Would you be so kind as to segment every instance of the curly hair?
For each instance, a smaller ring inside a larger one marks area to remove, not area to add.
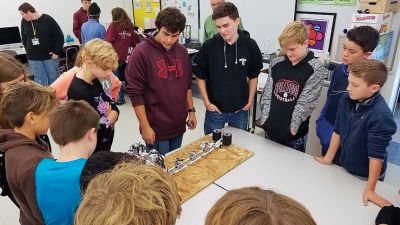
[[[263,190],[257,187],[246,187],[244,188],[228,191],[223,197],[219,199],[207,214],[205,225],[289,225],[316,225],[316,223],[306,208],[293,199],[281,194],[276,193],[270,190]]]
[[[163,26],[168,32],[174,33],[181,32],[185,29],[186,22],[186,18],[180,11],[180,10],[174,7],[168,7],[160,11],[156,18],[155,23],[156,26],[159,31]]]
[[[99,224],[108,225],[128,225],[132,224],[139,225],[174,225],[181,211],[180,198],[178,194],[177,186],[171,175],[167,174],[161,168],[142,164],[130,163],[124,163],[116,165],[112,171],[104,173],[98,175],[90,181],[81,203],[75,215],[75,225],[95,225]]]
[[[113,69],[117,68],[118,64],[118,56],[112,45],[108,42],[97,38],[91,40],[84,45],[80,50],[76,59],[75,65],[82,68],[83,61],[89,61],[93,62],[98,66],[104,69]],[[106,63],[111,63],[113,68],[106,68]]]

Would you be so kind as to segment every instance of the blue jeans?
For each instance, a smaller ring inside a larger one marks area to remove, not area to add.
[[[235,113],[236,112],[224,112],[221,114],[217,112],[212,112],[207,110],[206,112],[204,126],[204,131],[205,135],[209,134],[210,132],[211,134],[214,129],[221,129],[225,127],[225,123],[228,123],[228,126],[230,126],[247,131],[248,121],[248,111],[245,111],[241,110]]]
[[[148,148],[153,148],[157,150],[160,154],[164,155],[180,147],[181,147],[183,136],[182,134],[181,136],[180,136],[163,141],[158,141],[156,142],[152,145],[147,145]]]
[[[59,71],[58,67],[60,62],[60,59],[50,59],[48,60],[28,60],[29,65],[34,76],[34,81],[44,86],[47,86],[51,84],[57,79],[59,75],[58,71]]]

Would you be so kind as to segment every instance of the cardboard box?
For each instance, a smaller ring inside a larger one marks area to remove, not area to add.
[[[351,28],[357,27],[360,26],[370,26],[374,28],[379,31],[380,34],[384,34],[389,32],[391,23],[393,17],[393,13],[386,13],[384,14],[353,14],[352,19]]]
[[[370,11],[370,13],[382,13],[395,12],[399,10],[400,2],[400,0],[360,0],[360,9],[365,10],[365,9],[369,9]]]

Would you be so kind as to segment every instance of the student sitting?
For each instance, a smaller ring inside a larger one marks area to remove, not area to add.
[[[363,60],[349,65],[349,84],[347,88],[348,93],[344,94],[339,103],[338,113],[336,117],[335,126],[327,153],[324,157],[313,157],[322,164],[332,164],[332,161],[339,147],[341,148],[340,163],[348,172],[363,179],[368,180],[363,195],[363,201],[366,206],[370,201],[381,207],[391,204],[387,200],[375,193],[375,187],[378,180],[383,181],[387,166],[387,153],[386,149],[393,135],[396,131],[396,123],[394,122],[392,113],[379,91],[384,84],[387,78],[387,70],[384,64],[376,60]]]
[[[82,68],[80,66],[81,66],[81,62],[76,62],[76,65],[80,65],[76,66],[62,74],[49,86],[53,87],[55,89],[57,98],[61,100],[66,100],[67,98],[67,92],[73,78]],[[109,79],[106,79],[102,81],[102,85],[105,92],[112,97],[113,100],[116,101],[118,100],[118,95],[121,88],[121,81],[113,74],[112,74]]]
[[[84,195],[75,217],[75,225],[101,224],[114,225],[126,224],[145,225],[174,225],[181,211],[181,205],[176,183],[171,176],[158,167],[140,164],[124,163],[116,166],[112,171],[100,174],[93,178],[90,182]]]
[[[73,78],[67,92],[68,99],[77,100],[84,100],[90,104],[97,111],[101,118],[98,133],[97,144],[95,152],[102,150],[109,151],[110,152],[114,136],[114,125],[118,118],[119,112],[118,108],[112,98],[104,90],[100,81],[107,79],[112,75],[112,71],[117,67],[118,59],[117,54],[110,43],[99,39],[93,39],[84,45],[78,53],[77,60],[81,60],[82,64],[82,68]]]
[[[33,82],[22,82],[9,87],[3,91],[0,106],[1,117],[10,124],[14,130],[0,130],[0,150],[5,154],[5,171],[9,187],[20,210],[20,217],[19,222],[23,225],[36,225],[43,224],[42,217],[37,205],[36,200],[35,179],[34,172],[38,163],[45,158],[53,158],[46,143],[37,136],[46,134],[49,128],[49,114],[58,103],[53,90],[49,87],[45,87]]]
[[[296,21],[287,25],[279,37],[279,43],[287,55],[276,58],[271,62],[268,79],[261,97],[261,124],[266,133],[266,138],[276,142],[295,149],[299,151],[305,152],[305,137],[308,133],[309,127],[309,120],[312,112],[317,105],[322,90],[321,83],[327,71],[319,60],[315,58],[313,52],[308,50],[308,27],[300,21]]]
[[[322,155],[324,156],[327,151],[333,131],[339,102],[345,92],[348,85],[348,66],[354,63],[368,58],[377,45],[379,40],[379,34],[377,30],[369,26],[362,26],[351,29],[347,32],[345,40],[343,44],[343,63],[336,67],[332,74],[329,88],[327,92],[327,99],[319,117],[316,122],[316,129],[318,137],[322,146]],[[340,153],[339,149],[333,162],[338,164],[338,156]]]
[[[316,225],[316,223],[307,209],[302,205],[293,199],[284,195],[275,192],[270,190],[263,190],[257,187],[247,187],[229,191],[221,198],[216,202],[207,215],[205,225],[289,225]]]
[[[35,172],[36,182],[36,197],[40,211],[46,225],[61,225],[63,224],[68,225],[72,224],[76,208],[77,208],[81,199],[79,181],[81,173],[87,159],[94,151],[97,141],[97,135],[98,123],[100,118],[96,111],[87,103],[83,101],[70,101],[58,106],[50,116],[50,131],[54,140],[60,147],[60,156],[58,160],[48,159],[43,159],[38,165]]]

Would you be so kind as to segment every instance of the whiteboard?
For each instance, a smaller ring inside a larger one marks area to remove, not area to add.
[[[296,5],[297,0],[231,0],[229,1],[235,4],[239,11],[239,16],[240,16],[245,30],[249,32],[251,37],[256,41],[262,53],[270,53],[281,47],[278,42],[278,38],[282,31],[288,23],[293,21],[295,17]]]
[[[179,9],[185,15],[186,19],[186,25],[189,25],[191,30],[191,38],[194,39],[198,40],[199,38],[199,0],[161,0],[161,9],[168,7],[175,7]],[[207,0],[202,0],[205,1],[209,1]]]

